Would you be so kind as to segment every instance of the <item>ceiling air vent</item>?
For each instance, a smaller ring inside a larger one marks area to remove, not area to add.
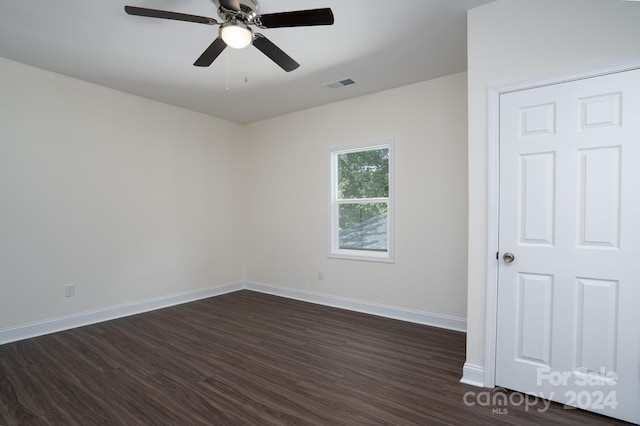
[[[334,89],[350,85],[355,84],[355,81],[350,78],[346,78],[348,79],[344,79],[327,83],[325,83],[325,86],[329,88]]]

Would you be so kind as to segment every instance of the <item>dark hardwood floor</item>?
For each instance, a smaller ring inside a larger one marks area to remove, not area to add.
[[[552,404],[545,412],[543,402],[527,408],[519,395],[498,389],[493,392],[459,383],[465,352],[465,334],[330,308],[247,291],[242,291],[209,299],[0,346],[0,424],[111,425],[278,425],[299,424],[322,425],[585,425],[626,424],[597,415]],[[485,404],[489,397],[499,394],[512,400],[507,406]]]

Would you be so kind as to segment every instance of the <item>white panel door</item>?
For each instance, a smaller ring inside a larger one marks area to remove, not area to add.
[[[496,357],[496,385],[545,397],[552,400],[640,424],[640,69],[505,94],[500,96],[500,194],[497,340]]]

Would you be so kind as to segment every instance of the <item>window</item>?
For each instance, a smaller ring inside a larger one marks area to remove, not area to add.
[[[393,262],[393,210],[392,197],[393,185],[392,142],[362,145],[345,149],[331,150],[330,155],[331,185],[330,192],[330,238],[329,256],[349,259]]]

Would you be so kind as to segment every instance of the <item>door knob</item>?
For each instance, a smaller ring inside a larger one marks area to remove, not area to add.
[[[507,263],[511,263],[515,260],[515,256],[513,253],[507,252],[508,253],[504,253],[503,258],[504,262]]]

